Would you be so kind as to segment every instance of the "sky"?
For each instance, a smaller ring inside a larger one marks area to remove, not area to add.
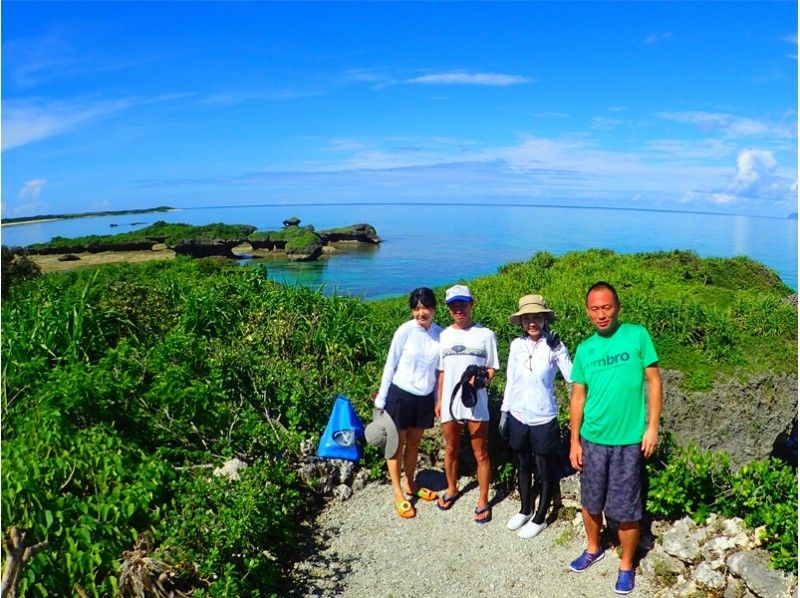
[[[237,205],[327,203],[510,203],[704,211],[784,217],[797,211],[797,2],[789,2],[339,2],[22,2],[2,1],[2,217],[171,206],[180,208]]]

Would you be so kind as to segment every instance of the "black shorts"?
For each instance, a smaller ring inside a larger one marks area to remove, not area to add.
[[[560,441],[560,433],[556,417],[544,424],[529,426],[521,422],[509,413],[509,446],[514,452],[544,455],[551,454],[558,452]]]
[[[414,395],[401,389],[393,384],[391,384],[387,393],[385,411],[390,415],[398,430],[404,430],[410,428],[425,429],[432,428],[434,424],[435,391],[425,396]]]

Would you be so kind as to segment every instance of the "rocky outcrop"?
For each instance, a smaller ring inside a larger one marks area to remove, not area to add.
[[[233,248],[247,241],[243,239],[219,240],[185,239],[173,244],[168,244],[169,249],[172,249],[177,255],[187,255],[195,258],[199,258],[217,256],[233,259],[239,258],[232,251]]]
[[[301,461],[296,468],[300,477],[307,486],[326,496],[331,496],[337,500],[347,500],[352,496],[353,492],[362,489],[366,484],[369,478],[369,470],[358,468],[356,463],[345,460],[320,458],[316,456],[316,442],[306,440],[302,442],[300,447]]]
[[[357,242],[375,244],[379,244],[382,240],[378,235],[374,227],[365,223],[361,223],[352,225],[348,227],[344,227],[322,231],[318,233],[324,242]]]
[[[712,513],[702,524],[696,524],[688,516],[674,523],[656,522],[652,525],[658,539],[640,562],[640,572],[663,588],[654,595],[658,598],[701,595],[706,596],[776,598],[788,598],[796,593],[797,579],[794,575],[770,568],[768,552],[760,548],[760,530],[749,530],[739,518],[723,519]]]
[[[31,246],[27,251],[33,255],[47,255],[85,253],[85,252],[94,253],[117,251],[138,251],[151,250],[155,242],[149,240],[145,241],[134,241],[126,243],[95,243],[88,245],[79,245],[66,243],[62,245],[51,245],[39,247],[35,246]]]
[[[285,248],[287,257],[291,261],[312,261],[317,259],[322,253],[324,242],[317,236],[314,238],[309,240],[301,246],[297,246],[289,242]]]
[[[723,450],[729,455],[732,467],[736,469],[751,461],[769,456],[778,440],[789,436],[796,418],[798,389],[796,377],[788,374],[760,374],[743,381],[728,380],[715,383],[711,390],[700,392],[685,391],[681,388],[682,374],[676,371],[664,370],[662,376],[664,385],[663,430],[672,433],[674,439],[679,446],[694,444],[704,450],[715,451]]]

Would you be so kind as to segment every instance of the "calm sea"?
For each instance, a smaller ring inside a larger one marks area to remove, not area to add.
[[[556,254],[591,248],[607,248],[619,253],[680,249],[694,251],[703,257],[749,256],[775,270],[786,284],[797,290],[797,219],[615,209],[506,205],[406,204],[379,205],[327,204],[322,205],[277,205],[184,209],[166,213],[98,217],[2,226],[2,244],[13,246],[49,241],[54,236],[73,237],[92,234],[110,234],[132,230],[162,220],[200,225],[215,222],[253,225],[263,230],[278,230],[285,218],[297,215],[304,225],[313,224],[318,230],[363,222],[373,224],[384,241],[380,246],[343,251],[311,263],[291,263],[278,257],[266,260],[269,277],[282,282],[322,287],[326,290],[372,298],[403,294],[418,286],[436,286],[497,272],[498,267],[508,262],[525,260],[539,250]]]

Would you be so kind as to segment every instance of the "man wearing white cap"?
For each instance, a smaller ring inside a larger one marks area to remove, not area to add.
[[[491,468],[488,450],[488,427],[489,423],[488,394],[485,384],[489,383],[499,366],[496,337],[493,331],[473,321],[472,314],[474,300],[468,287],[464,285],[456,285],[446,290],[445,302],[454,323],[441,332],[438,384],[438,396],[435,411],[441,421],[445,440],[445,473],[448,485],[447,490],[438,497],[438,507],[442,510],[449,510],[459,494],[458,487],[458,453],[462,428],[465,422],[469,432],[471,445],[477,464],[479,495],[474,517],[477,523],[488,523],[492,516],[488,495],[491,478]],[[478,366],[486,369],[462,382],[469,366]]]

